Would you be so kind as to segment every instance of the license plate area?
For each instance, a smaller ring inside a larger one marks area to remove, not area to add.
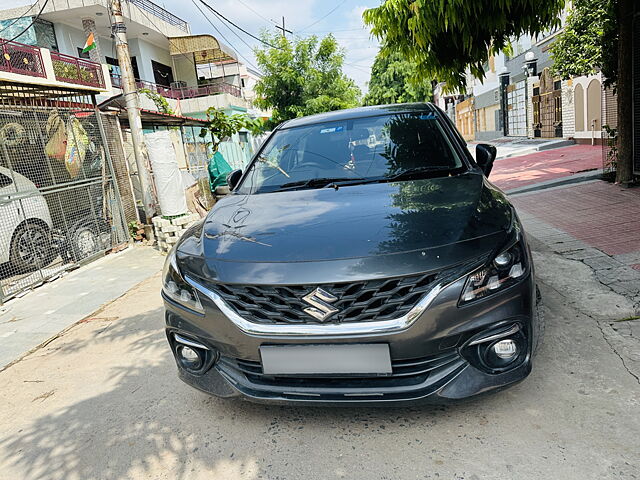
[[[388,344],[337,344],[335,345],[276,345],[260,346],[260,352],[262,361],[263,373],[269,375],[350,376],[360,376],[364,375],[379,376],[390,375],[392,371],[389,348]]]

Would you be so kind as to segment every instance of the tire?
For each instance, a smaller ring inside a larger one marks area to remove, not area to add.
[[[12,237],[10,248],[10,263],[14,270],[18,272],[30,271],[45,267],[50,264],[55,255],[51,243],[51,233],[48,227],[35,223],[28,222],[18,227]]]
[[[536,284],[536,304],[535,308],[536,312],[537,327],[537,334],[533,351],[534,356],[538,351],[543,342],[544,338],[546,323],[544,307],[541,294],[538,286]]]
[[[71,236],[71,248],[74,261],[78,262],[79,261],[98,253],[102,250],[100,236],[96,229],[93,225],[79,224],[74,230]]]

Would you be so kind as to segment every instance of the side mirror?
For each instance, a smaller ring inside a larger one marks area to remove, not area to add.
[[[494,161],[497,155],[497,150],[495,146],[488,144],[478,144],[476,147],[476,162],[483,172],[488,177],[492,169]]]
[[[241,169],[237,169],[232,171],[227,175],[226,179],[230,190],[233,190],[238,184],[242,176],[242,171]]]

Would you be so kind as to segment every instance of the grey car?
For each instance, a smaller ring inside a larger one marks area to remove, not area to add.
[[[238,397],[261,402],[340,405],[444,403],[499,389],[523,380],[531,372],[533,355],[541,341],[543,326],[531,255],[517,213],[501,191],[487,180],[497,151],[491,145],[477,145],[475,161],[449,118],[432,104],[401,104],[339,111],[290,120],[276,128],[243,172],[234,170],[228,178],[232,193],[218,202],[204,220],[187,230],[168,257],[163,274],[166,332],[181,378],[191,386],[220,397]]]

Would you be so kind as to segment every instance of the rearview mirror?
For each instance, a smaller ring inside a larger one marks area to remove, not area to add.
[[[227,175],[226,179],[230,190],[233,190],[238,184],[242,176],[242,171],[241,169],[237,169],[232,171]]]
[[[484,173],[486,177],[488,177],[492,169],[494,161],[497,155],[497,150],[494,145],[486,144],[478,144],[476,147],[476,162],[481,169]]]

